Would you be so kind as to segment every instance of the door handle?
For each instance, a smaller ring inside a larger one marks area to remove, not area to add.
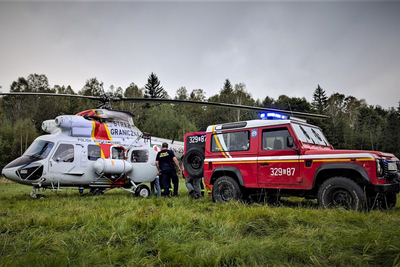
[[[261,166],[268,166],[270,164],[268,163],[260,163]]]

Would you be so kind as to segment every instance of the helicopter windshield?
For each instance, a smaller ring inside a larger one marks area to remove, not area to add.
[[[25,152],[23,155],[28,156],[29,156],[32,158],[38,158],[42,159],[46,158],[53,147],[55,143],[51,142],[42,140],[35,140],[29,147]]]

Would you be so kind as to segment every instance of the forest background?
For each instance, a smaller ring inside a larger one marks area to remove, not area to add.
[[[305,97],[292,97],[282,94],[276,99],[269,97],[267,91],[265,98],[255,100],[247,90],[245,83],[231,85],[229,79],[225,80],[219,92],[213,96],[207,98],[203,89],[193,89],[190,93],[184,86],[177,89],[175,96],[169,96],[155,73],[151,73],[145,86],[141,89],[133,82],[125,89],[111,85],[106,91],[103,87],[103,82],[99,81],[96,77],[88,79],[82,89],[76,93],[70,86],[58,85],[51,87],[45,74],[31,74],[27,77],[20,77],[10,85],[10,92],[30,92],[79,95],[90,96],[100,96],[107,92],[119,97],[152,98],[169,98],[200,101],[216,102],[272,108],[326,115],[330,117],[324,120],[316,119],[306,120],[310,123],[321,127],[328,140],[337,149],[345,148],[347,149],[376,150],[394,153],[398,158],[400,154],[400,100],[399,106],[385,109],[380,106],[368,105],[364,99],[358,99],[353,96],[337,93],[327,96],[325,91],[319,84],[314,88],[309,88],[313,98],[310,104]],[[66,114],[75,114],[81,111],[94,108],[98,105],[95,101],[72,97],[32,96],[2,96],[0,100],[0,170],[9,162],[21,155],[36,137],[45,133],[41,129],[42,121]],[[192,105],[176,104],[143,104],[128,102],[114,102],[113,109],[128,111],[134,114],[134,122],[142,132],[150,132],[152,136],[182,141],[185,133],[205,130],[208,125],[229,122],[246,120],[258,118],[258,112],[239,109]]]

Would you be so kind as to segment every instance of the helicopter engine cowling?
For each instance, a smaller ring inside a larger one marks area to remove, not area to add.
[[[48,133],[55,133],[60,130],[56,125],[55,120],[45,120],[44,122],[43,120],[42,126],[42,130]]]
[[[72,136],[91,137],[93,125],[92,121],[88,120],[81,116],[78,116],[66,115],[64,116],[58,116],[55,120],[55,125],[60,128],[64,130],[62,131],[69,130],[70,130],[71,137]]]
[[[100,175],[109,174],[122,174],[130,172],[132,169],[132,165],[128,161],[115,159],[106,159],[101,158],[97,159],[93,167],[96,173],[96,174]]]

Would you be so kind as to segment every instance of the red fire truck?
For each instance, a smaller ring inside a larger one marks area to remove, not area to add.
[[[269,113],[261,116],[265,118],[274,118],[220,124],[208,126],[206,132],[194,133],[185,135],[185,168],[189,175],[200,177],[204,176],[205,183],[212,185],[212,196],[214,202],[225,202],[233,200],[257,199],[272,202],[277,201],[282,197],[296,196],[311,199],[317,199],[320,206],[325,207],[342,207],[348,209],[363,210],[375,208],[389,209],[395,206],[400,186],[400,160],[392,154],[375,151],[345,150],[336,150],[331,146],[319,127],[314,126],[301,119],[289,118],[283,115]]]

